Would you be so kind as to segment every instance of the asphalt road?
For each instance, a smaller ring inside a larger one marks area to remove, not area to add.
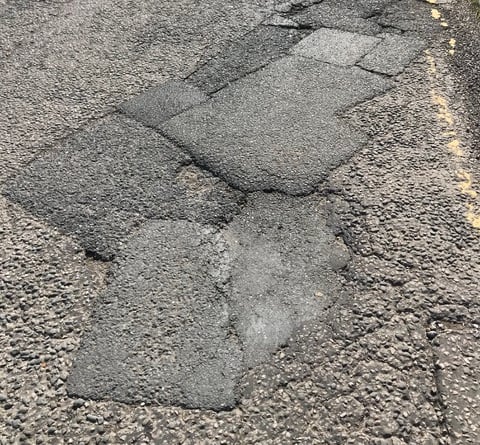
[[[308,0],[174,1],[37,2],[0,0],[0,186],[0,443],[145,444],[480,444],[480,363],[479,344],[480,220],[478,81],[480,23],[466,0]]]

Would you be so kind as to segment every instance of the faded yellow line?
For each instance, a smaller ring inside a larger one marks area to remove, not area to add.
[[[437,75],[437,71],[436,64],[434,57],[433,57],[428,49],[424,51],[425,52],[427,60],[428,66],[428,72],[431,79],[435,77]]]
[[[479,229],[480,229],[480,214],[474,211],[474,205],[468,202],[467,207],[467,213],[466,215],[467,219],[474,228]]]
[[[444,27],[448,27],[448,24],[446,20],[442,17],[441,12],[437,9],[436,8],[432,8],[431,13],[432,18],[436,20],[440,20],[440,25]],[[428,3],[432,3],[434,2],[430,2]],[[436,3],[437,2],[433,3],[436,4]]]
[[[452,38],[449,40],[449,44],[450,48],[448,52],[449,52],[449,54],[453,56],[455,53],[456,43],[456,39]]]
[[[455,120],[453,115],[450,110],[447,98],[438,92],[435,86],[435,82],[439,76],[435,59],[429,50],[425,50],[427,62],[427,69],[431,84],[431,100],[437,109],[437,119],[445,127],[445,131],[441,134],[449,140],[446,146],[452,155],[456,165],[456,174],[458,181],[459,192],[467,198],[465,217],[472,227],[480,230],[480,211],[480,207],[477,202],[479,194],[474,187],[473,175],[462,167],[464,154],[461,141],[458,137],[455,127]],[[452,52],[456,45],[455,39],[450,39],[449,44]],[[435,15],[432,9],[432,16],[436,19]]]
[[[478,194],[472,187],[472,178],[470,173],[466,171],[462,170],[461,170],[457,172],[457,175],[460,181],[459,186],[462,193],[468,195],[473,198],[477,198]]]
[[[451,136],[455,136],[457,135],[456,131],[452,130],[453,131],[447,131],[442,133],[442,136],[447,137]]]
[[[440,120],[445,122],[449,126],[454,127],[454,120],[453,116],[450,112],[448,106],[447,100],[443,97],[436,93],[435,90],[431,90],[432,102],[438,106],[438,111],[437,116]]]

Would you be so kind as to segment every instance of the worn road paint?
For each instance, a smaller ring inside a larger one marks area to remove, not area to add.
[[[468,222],[476,229],[480,229],[480,213],[475,209],[479,207],[476,203],[479,194],[474,188],[472,174],[463,168],[464,159],[464,152],[461,146],[461,142],[457,135],[455,128],[455,120],[453,115],[450,111],[447,98],[439,94],[435,86],[435,81],[438,75],[437,64],[430,51],[426,49],[425,53],[427,61],[427,71],[429,75],[431,84],[431,98],[432,102],[437,108],[437,118],[446,128],[442,135],[451,140],[447,143],[447,147],[452,154],[456,165],[456,174],[458,181],[458,187],[460,191],[468,200],[466,204],[467,209],[465,215]],[[456,45],[455,39],[450,39],[449,44],[451,48],[453,52]]]
[[[439,95],[433,90],[432,90],[431,94],[433,103],[438,106],[438,110],[437,117],[448,125],[450,126],[454,126],[454,119],[452,114],[450,113],[447,102],[445,98]]]
[[[430,77],[434,77],[437,73],[436,63],[435,60],[428,49],[425,52],[427,60],[428,66],[428,72],[430,76]]]
[[[467,219],[474,228],[479,229],[480,229],[480,215],[474,211],[474,205],[468,202],[467,207],[467,213],[466,215]]]
[[[455,52],[456,44],[456,39],[452,38],[449,41],[449,47],[450,45],[449,54],[453,56]]]
[[[461,181],[459,185],[460,188],[462,193],[468,195],[473,198],[477,198],[478,194],[472,187],[472,178],[470,173],[463,170],[457,171],[457,175],[460,181]]]
[[[463,151],[460,147],[460,142],[458,139],[454,139],[447,145],[451,152],[457,156],[463,156]]]
[[[447,137],[451,136],[455,136],[457,135],[456,131],[447,131],[442,133],[442,136]]]
[[[448,27],[448,23],[447,22],[442,16],[439,10],[435,8],[432,8],[431,12],[431,16],[436,20],[440,20],[441,21],[440,25],[444,27]]]

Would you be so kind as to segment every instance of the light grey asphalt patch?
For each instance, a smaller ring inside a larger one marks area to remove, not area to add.
[[[417,38],[399,35],[389,34],[381,34],[382,39],[381,43],[370,52],[360,61],[359,66],[368,70],[390,75],[396,75],[403,71],[406,65],[412,61],[421,51],[425,46],[425,42]]]
[[[361,145],[364,138],[333,114],[359,101],[365,100],[385,91],[391,84],[381,77],[355,67],[347,68],[326,64],[300,57],[286,57],[218,92],[211,101],[189,110],[166,122],[162,127],[163,131],[185,147],[200,165],[204,166],[232,185],[244,191],[274,190],[296,195],[310,193],[330,170],[347,158]]]
[[[164,84],[154,87],[135,97],[121,104],[118,108],[130,117],[134,118],[146,125],[155,126],[184,111],[207,100],[208,96],[193,86],[181,81],[170,81]]]
[[[349,256],[345,246],[336,240],[331,231],[325,227],[326,216],[322,201],[315,196],[304,198],[286,198],[282,195],[257,193],[253,196],[248,204],[229,226],[224,235],[230,246],[232,261],[230,301],[235,325],[243,346],[246,365],[251,366],[263,361],[279,346],[286,344],[288,339],[300,326],[325,314],[325,307],[338,297],[338,278],[334,272],[346,266]]]
[[[324,62],[344,66],[352,66],[376,46],[381,40],[377,38],[334,29],[322,28],[312,34],[300,42],[292,48],[292,53]]]
[[[194,223],[183,221],[163,221],[148,224],[126,245],[112,271],[113,278],[92,317],[92,329],[85,336],[69,381],[69,392],[85,398],[107,398],[129,403],[143,402],[186,405],[191,407],[222,408],[232,406],[235,402],[234,386],[242,361],[241,350],[235,337],[229,336],[229,316],[227,303],[220,289],[225,279],[225,246],[216,231]]]
[[[259,26],[239,40],[226,47],[224,51],[197,69],[187,80],[208,93],[215,92],[229,83],[250,73],[286,53],[289,48],[306,36],[307,32],[270,26]]]
[[[253,195],[243,212],[235,217],[230,226],[223,231],[183,221],[151,222],[140,230],[123,249],[114,266],[110,284],[94,312],[91,331],[85,337],[70,378],[70,393],[85,398],[111,398],[128,403],[145,401],[151,403],[180,404],[188,406],[219,409],[232,406],[240,396],[235,389],[242,374],[249,367],[264,361],[306,322],[324,316],[325,307],[337,297],[339,285],[336,271],[345,266],[349,258],[347,250],[327,226],[323,200],[317,197],[293,198],[272,194]]]
[[[150,218],[178,218],[213,223],[228,219],[236,210],[241,194],[207,173],[191,165],[191,159],[156,132],[120,115],[113,115],[78,133],[62,143],[58,148],[35,161],[19,175],[11,179],[5,186],[4,194],[36,215],[42,217],[65,232],[76,236],[85,249],[103,258],[112,258],[120,241],[137,225]]]

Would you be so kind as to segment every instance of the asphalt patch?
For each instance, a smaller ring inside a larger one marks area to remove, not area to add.
[[[186,221],[161,221],[149,223],[131,238],[117,258],[111,272],[109,285],[94,310],[90,331],[85,335],[69,380],[70,395],[93,399],[111,398],[126,403],[146,403],[217,409],[232,408],[242,395],[237,388],[239,380],[249,367],[265,361],[305,323],[325,316],[325,308],[336,299],[339,291],[338,271],[349,261],[349,253],[328,226],[324,200],[320,197],[292,198],[281,195],[260,193],[251,196],[243,211],[224,230]]]
[[[225,48],[222,52],[201,66],[186,80],[207,93],[212,93],[224,87],[230,83],[264,66],[268,63],[286,54],[290,48],[307,35],[309,31],[302,31],[271,26],[260,26]]]
[[[294,195],[309,194],[324,179],[330,171],[354,153],[365,140],[362,134],[352,129],[335,114],[348,107],[386,91],[392,85],[388,80],[355,67],[350,68],[340,67],[300,57],[285,57],[219,91],[208,103],[197,106],[171,119],[161,126],[161,130],[186,149],[199,164],[242,191],[278,191]]]
[[[170,143],[156,132],[120,115],[113,115],[74,135],[63,142],[59,147],[36,160],[17,176],[10,179],[5,185],[4,194],[37,216],[43,218],[66,233],[75,236],[83,247],[92,255],[104,259],[111,259],[122,240],[138,226],[148,220],[169,218],[190,220],[213,224],[227,220],[237,211],[242,195],[208,173],[192,165],[190,157]]]
[[[119,105],[119,110],[131,117],[149,126],[155,126],[184,111],[207,100],[208,96],[193,86],[181,81],[170,81],[164,84],[154,87],[135,97]]]
[[[396,75],[402,72],[407,65],[416,57],[420,54],[421,50],[425,47],[425,42],[416,37],[412,37],[392,34],[383,34],[378,37],[383,38],[378,45],[361,60],[359,66],[365,69],[388,75]]]
[[[306,198],[289,198],[276,194],[257,193],[252,195],[241,213],[235,217],[223,234],[230,248],[231,270],[229,299],[235,328],[243,346],[245,366],[250,367],[268,360],[270,354],[287,343],[289,339],[303,324],[324,317],[327,306],[337,299],[339,288],[337,272],[347,265],[349,254],[343,243],[336,239],[331,228],[327,227],[328,214],[323,201],[314,195]]]
[[[105,293],[99,300],[92,316],[92,328],[84,337],[69,380],[69,392],[83,398],[96,399],[108,398],[127,403],[157,403],[219,409],[233,406],[236,400],[234,389],[242,363],[242,352],[237,340],[229,334],[229,316],[227,302],[220,289],[225,278],[222,273],[225,268],[225,246],[216,230],[196,223],[184,221],[160,221],[146,224],[126,245],[112,269],[110,283]]]
[[[430,12],[432,5],[426,2],[422,3],[415,0],[403,0],[401,1],[391,2],[391,4],[387,5],[382,13],[378,18],[378,24],[385,28],[393,28],[405,33],[418,33],[422,35],[431,35],[435,33],[435,28],[439,25],[431,19]]]
[[[374,17],[364,18],[367,14],[361,12],[357,9],[351,7],[352,2],[348,5],[329,2],[323,2],[300,11],[292,16],[293,20],[303,27],[310,27],[315,29],[323,27],[331,28],[370,35],[375,35],[381,31],[382,27],[377,24]]]
[[[292,49],[292,53],[324,62],[344,66],[350,66],[354,65],[382,41],[378,38],[334,29],[322,28],[312,34],[300,42]]]

